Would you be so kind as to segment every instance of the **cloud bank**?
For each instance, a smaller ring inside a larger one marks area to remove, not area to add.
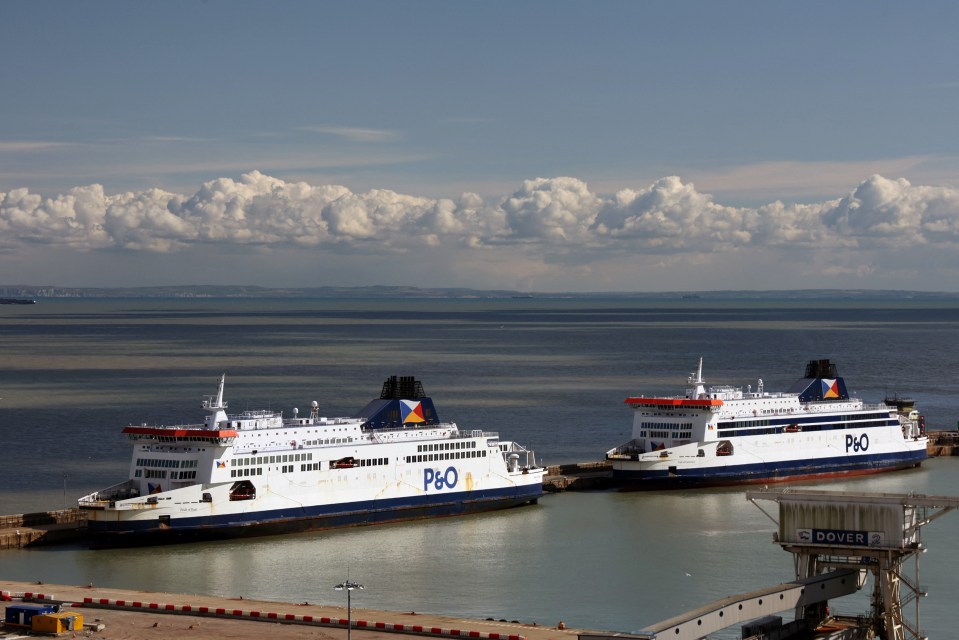
[[[894,252],[929,247],[952,249],[959,239],[959,188],[913,185],[908,180],[870,176],[843,198],[818,203],[788,204],[778,201],[754,208],[724,205],[677,177],[665,177],[642,189],[623,189],[611,196],[592,192],[584,181],[570,177],[526,179],[514,192],[493,202],[468,192],[455,199],[418,197],[381,189],[358,194],[343,186],[288,182],[253,171],[235,179],[221,178],[207,182],[192,196],[153,189],[108,195],[100,184],[81,186],[47,199],[22,188],[0,193],[0,252],[41,245],[77,252],[126,250],[162,254],[226,246],[255,247],[259,252],[294,247],[318,252],[407,254],[440,247],[469,253],[519,248],[526,263],[588,265],[609,260],[611,256],[710,256],[752,249],[777,252]]]

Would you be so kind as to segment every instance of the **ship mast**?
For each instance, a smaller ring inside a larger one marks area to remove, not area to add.
[[[202,408],[213,411],[207,418],[207,426],[211,428],[216,428],[217,424],[228,419],[225,409],[227,408],[227,403],[223,400],[225,383],[225,373],[222,375],[218,385],[218,390],[215,396],[207,396],[202,403]]]
[[[703,358],[700,357],[697,371],[695,373],[691,373],[688,378],[688,384],[697,386],[687,389],[687,397],[693,399],[698,399],[704,396],[706,392],[703,378],[702,377],[702,372]]]

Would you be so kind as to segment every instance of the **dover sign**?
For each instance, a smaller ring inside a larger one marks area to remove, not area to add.
[[[844,546],[882,547],[885,535],[881,532],[824,529],[797,529],[797,540],[802,543]]]

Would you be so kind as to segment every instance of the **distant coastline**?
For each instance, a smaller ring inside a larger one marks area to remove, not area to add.
[[[607,298],[702,301],[715,300],[904,300],[959,300],[959,292],[938,292],[895,290],[841,289],[686,291],[636,292],[533,292],[510,290],[481,290],[465,288],[435,288],[406,286],[314,287],[291,287],[287,288],[233,285],[190,285],[134,287],[66,287],[42,285],[0,285],[0,297],[36,300],[45,298],[339,298],[482,299],[508,299]]]

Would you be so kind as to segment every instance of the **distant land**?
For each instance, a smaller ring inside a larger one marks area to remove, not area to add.
[[[959,292],[928,292],[897,290],[836,289],[772,290],[754,291],[748,290],[707,291],[617,292],[527,292],[508,290],[480,290],[465,288],[432,288],[405,286],[383,286],[282,288],[229,285],[189,285],[134,287],[72,287],[21,285],[0,285],[0,297],[39,300],[45,298],[435,298],[439,299],[578,298],[702,299],[724,300],[793,299],[890,300],[925,299],[930,300],[959,299]]]

